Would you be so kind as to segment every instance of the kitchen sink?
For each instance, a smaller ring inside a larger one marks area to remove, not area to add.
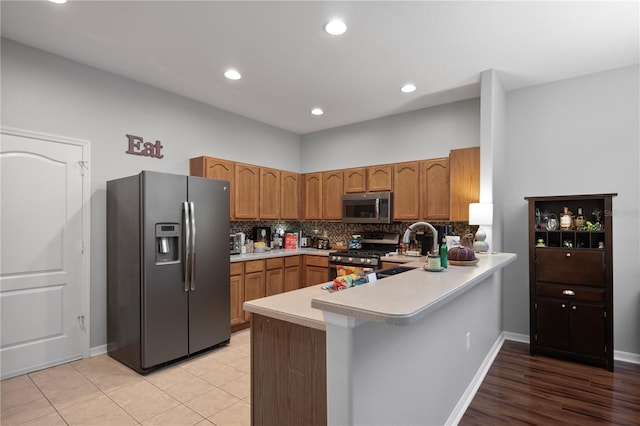
[[[376,275],[377,279],[381,279],[392,276],[397,275],[401,273],[410,271],[416,269],[415,267],[401,266],[394,266],[396,267],[387,268],[376,271]]]

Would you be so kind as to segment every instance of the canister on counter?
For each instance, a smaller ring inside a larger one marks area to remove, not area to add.
[[[441,269],[441,260],[439,255],[435,254],[429,254],[427,257],[427,268],[431,270],[437,270]]]

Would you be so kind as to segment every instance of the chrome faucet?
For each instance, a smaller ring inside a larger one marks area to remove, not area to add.
[[[403,241],[406,245],[410,243],[410,235],[412,230],[419,226],[424,226],[431,230],[433,234],[433,245],[431,253],[434,254],[438,254],[438,235],[437,231],[430,223],[426,222],[416,222],[409,226],[409,227],[405,232],[403,237]]]

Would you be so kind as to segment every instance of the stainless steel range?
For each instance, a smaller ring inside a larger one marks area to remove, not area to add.
[[[400,241],[400,235],[391,233],[364,233],[361,240],[362,248],[357,250],[336,251],[329,254],[329,280],[336,279],[338,266],[345,266],[362,268],[364,273],[369,273],[380,268],[380,257],[389,252],[395,251]]]

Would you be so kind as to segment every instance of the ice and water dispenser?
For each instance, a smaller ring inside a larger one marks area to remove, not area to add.
[[[155,225],[156,248],[156,264],[170,264],[180,262],[180,225],[177,223],[159,223]]]

